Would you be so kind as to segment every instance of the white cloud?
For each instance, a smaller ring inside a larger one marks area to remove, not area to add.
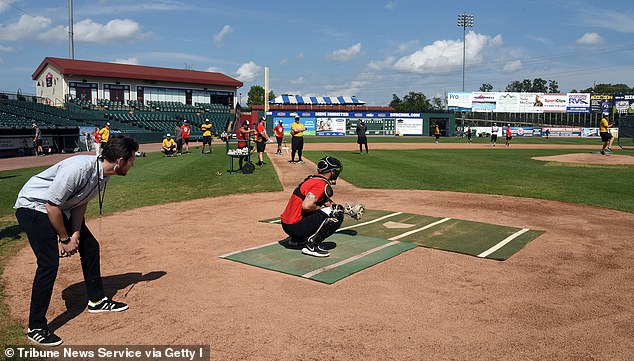
[[[131,57],[126,59],[122,58],[118,58],[114,60],[114,63],[124,64],[135,65],[139,65],[139,63],[138,59],[134,57]]]
[[[404,52],[413,47],[418,47],[420,43],[418,40],[411,40],[404,43],[398,45],[398,51],[400,52]]]
[[[74,24],[73,28],[74,34],[74,40],[78,42],[101,43],[113,41],[132,40],[137,40],[145,38],[149,34],[142,34],[139,23],[135,21],[127,19],[114,19],[105,24],[97,23],[90,19],[86,19]],[[41,39],[50,40],[63,40],[67,39],[68,33],[68,26],[60,26],[53,28],[40,36]]]
[[[296,57],[299,60],[303,60],[305,58],[305,54],[302,52],[301,52],[297,54]]]
[[[232,27],[228,25],[224,25],[221,31],[213,36],[215,46],[220,46],[227,36],[233,32],[233,28]]]
[[[368,68],[371,70],[375,70],[376,71],[388,68],[390,68],[393,64],[395,60],[395,57],[391,56],[390,56],[386,58],[386,59],[378,61],[372,61],[368,64]]]
[[[300,85],[305,83],[305,79],[301,76],[296,79],[290,81],[291,84],[294,85]]]
[[[585,15],[582,19],[584,26],[598,27],[611,30],[622,33],[634,33],[634,22],[631,21],[634,16],[634,12],[630,9],[609,10],[609,9],[584,6],[581,12]],[[596,15],[600,13],[600,17]]]
[[[48,18],[40,16],[34,17],[27,15],[22,15],[18,21],[18,22],[9,24],[5,26],[0,25],[0,40],[13,41],[29,37],[33,34],[41,30],[46,28],[51,24],[51,20]]]
[[[362,54],[362,50],[361,43],[357,43],[346,49],[339,49],[332,52],[327,58],[334,61],[347,61],[361,54]]]
[[[515,61],[510,61],[505,64],[503,68],[503,71],[508,73],[509,72],[514,72],[522,69],[522,62],[519,60],[513,60]]]
[[[605,41],[604,40],[600,35],[594,32],[590,33],[585,33],[581,38],[577,39],[576,44],[581,45],[596,45],[601,44]]]
[[[207,72],[221,72],[220,68],[219,68],[215,66],[211,66],[206,69]]]
[[[259,75],[262,70],[262,67],[256,64],[252,61],[242,64],[236,71],[237,76],[237,80],[250,82],[256,79]]]
[[[285,58],[281,60],[279,64],[282,65],[284,65],[288,63],[288,58]]]
[[[394,68],[401,71],[422,74],[426,73],[451,71],[462,67],[463,45],[462,41],[450,40],[438,40],[409,55],[402,57],[394,64]],[[470,31],[466,36],[466,62],[470,64],[478,64],[482,62],[487,49],[497,47],[503,43],[501,35],[492,36],[480,34]]]
[[[393,10],[396,7],[397,3],[396,1],[389,1],[385,6],[385,8],[389,10]]]
[[[14,51],[14,48],[10,47],[7,47],[0,45],[0,52],[10,52]]]

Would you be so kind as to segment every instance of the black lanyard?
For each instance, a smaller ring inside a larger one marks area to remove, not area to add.
[[[103,195],[102,192],[101,186],[100,167],[100,161],[101,157],[98,157],[97,162],[97,173],[98,183],[99,193],[98,197],[99,201],[99,214],[101,218],[102,213],[103,203],[105,196],[106,187],[107,185],[107,181],[104,185],[103,190]]]

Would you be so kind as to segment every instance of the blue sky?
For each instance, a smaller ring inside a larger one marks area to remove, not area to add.
[[[514,80],[540,78],[558,81],[562,92],[590,87],[595,83],[624,83],[634,87],[634,7],[631,0],[595,1],[420,1],[416,0],[262,1],[168,0],[164,1],[74,0],[75,59],[80,59],[221,72],[245,82],[240,91],[244,102],[251,85],[264,86],[264,67],[270,68],[270,88],[277,94],[294,94],[308,96],[355,96],[373,105],[388,105],[394,94],[402,97],[411,91],[421,92],[429,97],[444,96],[447,91],[462,91],[462,29],[457,26],[458,13],[466,12],[475,15],[475,27],[468,30],[466,38],[466,91],[477,91],[482,83],[488,82],[498,91]],[[33,94],[36,88],[30,77],[45,56],[68,57],[68,1],[0,0],[0,90]]]

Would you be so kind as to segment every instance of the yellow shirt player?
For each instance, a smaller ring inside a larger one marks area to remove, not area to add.
[[[201,126],[201,130],[203,131],[202,150],[202,154],[204,154],[205,145],[208,144],[209,148],[209,154],[213,151],[211,146],[212,136],[212,125],[209,120],[210,119],[206,119],[204,123]]]
[[[162,152],[167,156],[173,156],[174,153],[176,149],[176,142],[172,139],[170,134],[168,132],[165,139],[163,139],[161,152]]]
[[[295,115],[295,121],[291,125],[292,145],[291,158],[290,163],[304,163],[302,156],[304,140],[303,133],[306,129],[304,125],[300,121],[300,117]],[[296,153],[298,155],[298,159],[299,160],[295,161],[295,157]]]
[[[611,146],[614,139],[608,128],[612,127],[614,125],[608,121],[608,115],[604,115],[600,122],[599,129],[601,138],[603,145],[601,151],[601,155],[605,155],[606,148],[609,152],[613,152]]]
[[[102,144],[108,142],[110,134],[110,122],[106,123],[105,127],[100,130],[99,129],[99,133],[101,141]]]

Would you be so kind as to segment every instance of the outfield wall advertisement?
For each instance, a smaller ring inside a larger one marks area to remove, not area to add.
[[[614,102],[616,110],[619,114],[634,114],[634,94],[615,94],[614,97]]]
[[[591,97],[589,93],[534,93],[504,92],[474,92],[470,93],[460,92],[449,92],[447,99],[447,109],[454,111],[476,112],[533,113],[591,113]],[[634,97],[634,94],[625,94],[620,104],[622,110],[627,105],[633,114],[634,112],[634,98],[626,99],[628,95]],[[598,106],[609,106],[602,103]],[[596,106],[592,108],[593,112],[598,107]],[[615,102],[617,99],[615,94]]]
[[[396,128],[396,134],[405,136],[410,135],[423,135],[423,120],[419,118],[401,119],[397,119],[395,124]]]
[[[356,135],[355,129],[360,120],[364,120],[367,127],[367,135],[380,135],[385,136],[396,135],[396,120],[403,120],[407,125],[408,135],[421,135],[425,133],[422,131],[423,125],[423,113],[381,112],[300,112],[270,111],[266,113],[267,119],[272,119],[272,124],[276,126],[280,120],[285,130],[285,135],[290,135],[291,124],[294,122],[294,117],[299,115],[301,123],[307,128],[303,135],[312,136],[312,135],[321,136],[335,136]]]

